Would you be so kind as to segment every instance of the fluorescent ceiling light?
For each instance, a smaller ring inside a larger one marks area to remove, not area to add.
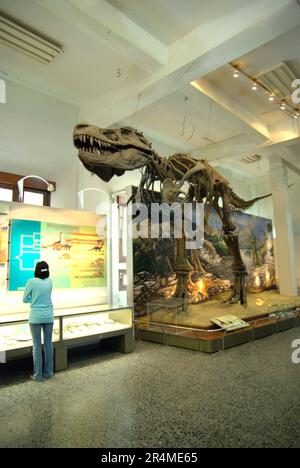
[[[62,47],[46,38],[39,33],[35,32],[27,26],[18,22],[12,18],[0,13],[0,41],[6,45],[13,48],[18,51],[31,57],[34,59],[46,64],[50,63],[58,53],[62,52]]]

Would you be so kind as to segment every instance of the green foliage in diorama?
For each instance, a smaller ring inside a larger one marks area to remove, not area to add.
[[[221,232],[215,231],[215,233],[213,235],[207,236],[207,240],[212,243],[215,248],[217,253],[222,257],[223,256],[228,256],[229,254],[229,250],[224,240]]]
[[[146,271],[153,274],[166,275],[173,271],[172,264],[174,261],[174,241],[167,239],[145,239],[139,238],[134,240],[133,245],[134,263],[136,272]]]

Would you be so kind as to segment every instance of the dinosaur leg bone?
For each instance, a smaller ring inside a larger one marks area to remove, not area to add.
[[[190,273],[190,268],[186,257],[185,248],[185,242],[186,240],[184,235],[183,237],[176,239],[176,261],[175,270],[177,278],[177,286],[176,291],[174,297],[182,299],[188,297],[188,281]]]
[[[235,282],[233,291],[229,298],[224,302],[228,302],[232,304],[240,302],[243,305],[247,306],[247,287],[246,285],[247,271],[242,259],[239,246],[238,233],[235,225],[233,222],[231,215],[229,195],[227,189],[222,192],[223,208],[223,218],[222,216],[224,235],[224,239],[233,256],[234,260],[232,265],[232,269],[235,277]]]
[[[234,261],[232,265],[232,269],[235,277],[235,281],[233,291],[229,298],[224,302],[234,304],[239,302],[243,305],[247,306],[247,292],[246,283],[247,273],[246,268],[242,260],[239,248],[238,236],[235,232],[234,234],[224,234],[224,238],[225,242],[229,248],[234,258]]]

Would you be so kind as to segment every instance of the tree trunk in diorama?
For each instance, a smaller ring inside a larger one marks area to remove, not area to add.
[[[185,249],[186,242],[186,238],[184,235],[180,238],[176,238],[176,258],[175,271],[177,278],[177,286],[176,291],[174,297],[183,299],[188,297],[188,282],[190,271],[186,256]]]

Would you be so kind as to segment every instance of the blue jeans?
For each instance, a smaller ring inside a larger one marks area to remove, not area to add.
[[[34,374],[34,378],[36,381],[40,381],[44,378],[48,379],[53,376],[53,346],[52,341],[53,323],[48,323],[46,324],[30,324],[30,328],[33,341],[33,354]],[[43,328],[44,344],[44,367],[43,364],[41,334]]]

